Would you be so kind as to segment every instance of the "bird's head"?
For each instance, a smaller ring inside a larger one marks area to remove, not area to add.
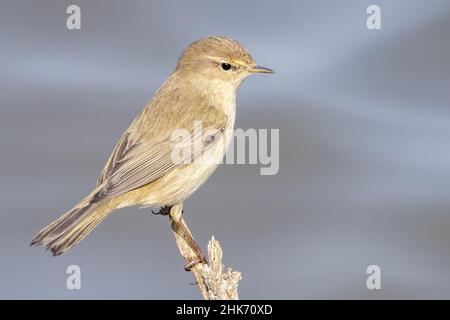
[[[258,66],[254,61],[252,57],[244,47],[236,41],[225,37],[207,37],[190,44],[185,50],[179,60],[177,66],[176,71],[185,76],[205,77],[209,80],[220,80],[238,86],[248,75],[256,73],[274,73],[270,69]]]

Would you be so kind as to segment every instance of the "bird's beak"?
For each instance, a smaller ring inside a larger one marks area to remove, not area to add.
[[[252,66],[249,70],[250,73],[274,73],[274,71],[268,68],[263,67],[255,65],[256,66]]]

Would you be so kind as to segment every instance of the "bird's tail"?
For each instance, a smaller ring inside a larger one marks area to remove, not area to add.
[[[91,201],[92,196],[90,195],[69,211],[40,231],[31,242],[31,245],[43,245],[50,249],[53,255],[61,255],[78,243],[91,231],[100,223],[104,220],[113,209],[109,204],[109,200],[99,201]]]

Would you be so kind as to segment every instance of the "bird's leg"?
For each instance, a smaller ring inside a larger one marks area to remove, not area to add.
[[[208,263],[201,249],[193,238],[191,233],[182,217],[182,205],[176,205],[170,208],[170,219],[172,230],[174,231],[175,235],[179,237],[187,244],[188,250],[181,249],[185,246],[180,246],[179,242],[177,237],[177,243],[179,247],[180,251],[186,251],[181,253],[186,258],[185,270],[190,271],[192,267],[200,263]]]

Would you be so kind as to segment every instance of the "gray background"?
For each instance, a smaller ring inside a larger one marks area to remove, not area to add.
[[[28,248],[31,238],[42,227],[67,210],[90,190],[117,139],[174,67],[179,54],[188,43],[208,35],[228,35],[243,43],[260,64],[277,70],[274,76],[254,76],[245,82],[238,95],[237,128],[280,128],[280,172],[274,176],[260,176],[257,165],[228,165],[220,167],[210,180],[186,202],[185,217],[203,248],[212,234],[223,243],[226,264],[244,273],[240,288],[240,298],[450,298],[450,196],[450,108],[450,1],[210,1],[1,1],[0,15],[0,298],[200,298],[197,288],[190,285],[192,275],[183,271],[183,262],[176,249],[166,218],[154,216],[146,209],[131,208],[114,213],[85,240],[66,255],[54,258],[40,248]],[[68,291],[65,286],[65,268],[72,263],[82,268],[82,291]],[[382,31],[369,31],[366,27],[366,7],[374,2],[382,7]],[[70,4],[82,6],[82,31],[67,31],[65,8]],[[366,289],[366,266],[377,263],[382,268],[382,290]]]

